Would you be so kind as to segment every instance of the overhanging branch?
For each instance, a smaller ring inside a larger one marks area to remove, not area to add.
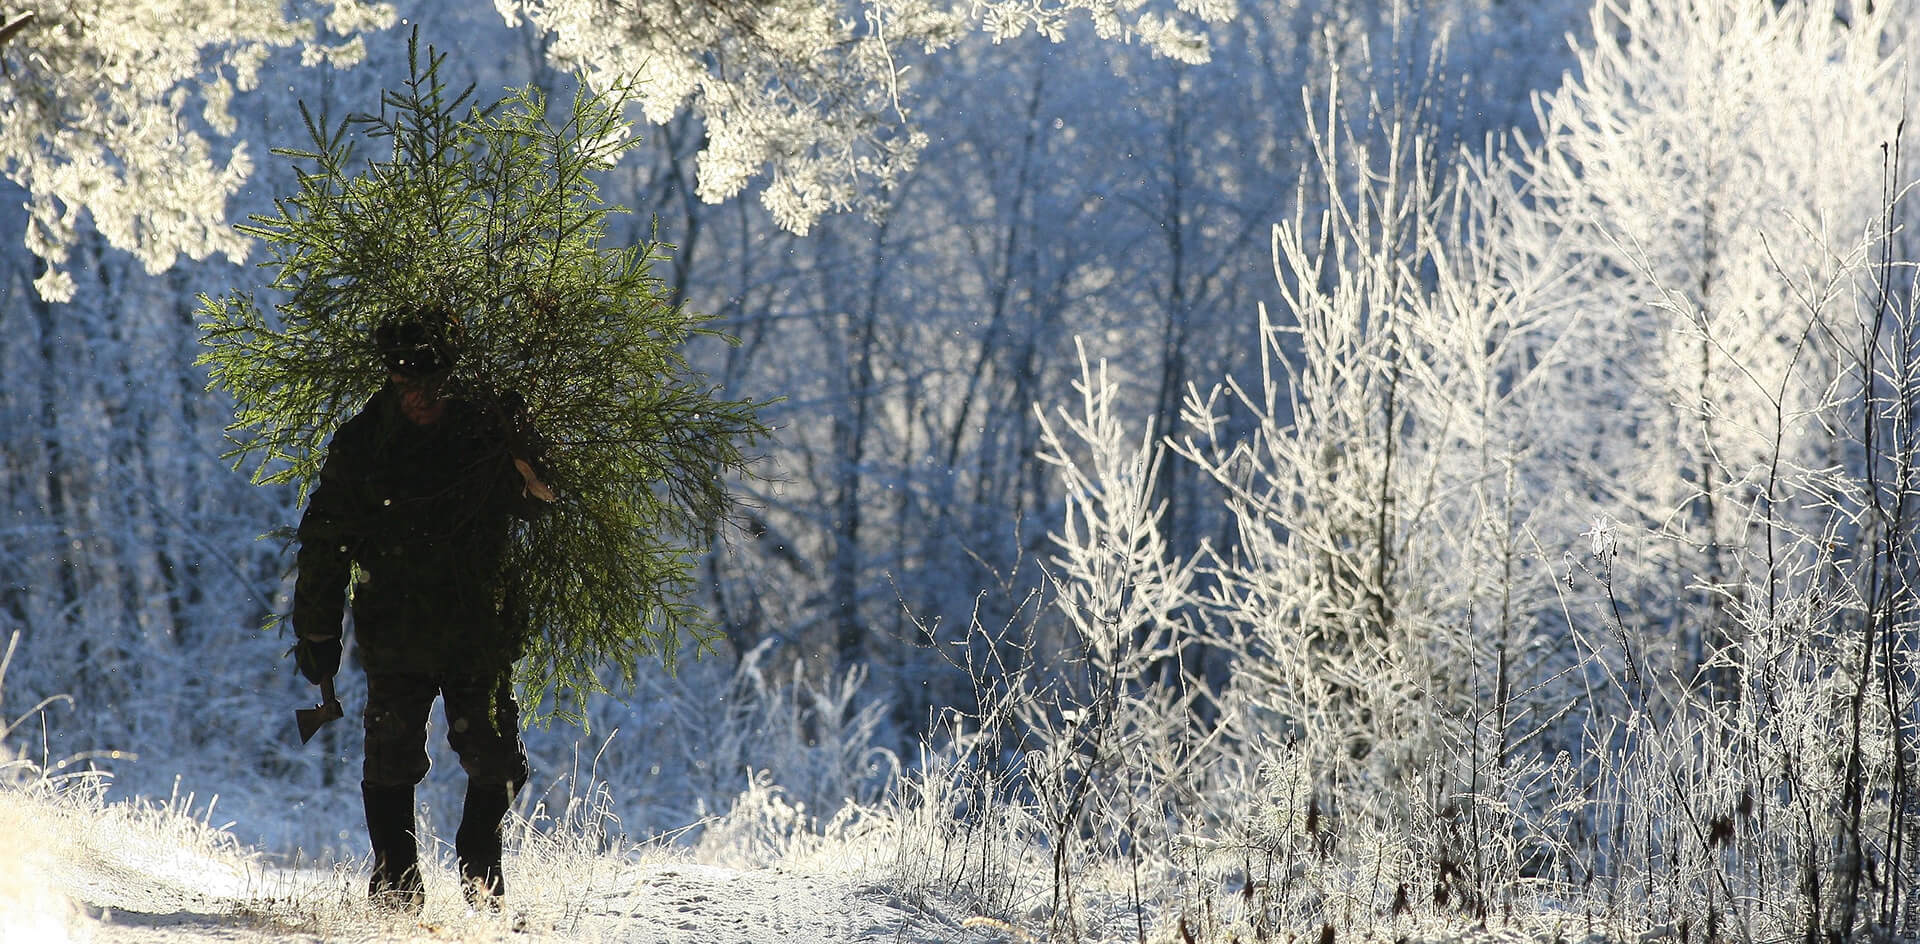
[[[33,11],[27,11],[22,13],[11,15],[4,24],[0,26],[0,47],[2,47],[36,18],[37,14]]]

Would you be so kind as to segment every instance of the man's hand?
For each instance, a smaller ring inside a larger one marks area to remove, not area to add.
[[[294,650],[299,671],[310,683],[318,685],[332,679],[338,670],[342,653],[342,644],[339,639],[323,640],[310,640],[303,638],[296,642]]]
[[[557,495],[538,476],[531,464],[526,460],[516,457],[513,461],[516,468],[523,478],[526,493],[545,502],[550,503],[557,501]]]

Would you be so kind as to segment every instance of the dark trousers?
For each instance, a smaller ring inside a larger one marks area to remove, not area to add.
[[[427,753],[427,720],[435,697],[443,698],[449,745],[455,750],[471,784],[510,785],[516,790],[529,775],[528,759],[519,735],[518,706],[512,691],[510,670],[481,674],[369,673],[365,718],[364,783],[382,786],[412,786],[424,779],[431,765]]]

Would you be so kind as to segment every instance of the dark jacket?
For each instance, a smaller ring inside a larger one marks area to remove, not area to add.
[[[299,529],[298,573],[292,617],[305,661],[308,647],[328,648],[337,667],[345,593],[350,575],[357,577],[352,594],[356,644],[368,672],[490,672],[509,666],[522,650],[521,630],[502,621],[503,565],[515,517],[532,517],[543,503],[526,495],[510,443],[526,447],[525,421],[516,397],[502,402],[453,397],[436,424],[417,426],[401,411],[399,391],[390,385],[336,432]]]

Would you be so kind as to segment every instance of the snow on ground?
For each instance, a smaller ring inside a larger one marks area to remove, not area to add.
[[[383,916],[347,900],[360,877],[313,871],[262,874],[256,891],[217,896],[132,873],[79,872],[76,893],[87,915],[71,939],[99,944],[200,942],[421,941],[709,942],[716,944],[779,942],[942,944],[992,940],[939,915],[909,912],[888,901],[884,893],[837,880],[765,870],[746,871],[696,864],[636,864],[605,882],[577,890],[577,899],[558,908],[549,902],[527,907],[515,902],[499,916],[470,912],[446,886],[418,919]],[[317,897],[325,900],[326,907],[300,906]]]
[[[963,909],[933,900],[909,906],[857,863],[840,870],[825,856],[768,866],[692,861],[688,850],[633,848],[617,853],[584,852],[535,840],[508,852],[509,906],[500,914],[472,911],[461,898],[445,843],[430,840],[424,865],[429,904],[420,916],[397,917],[373,910],[364,900],[365,860],[326,866],[279,867],[221,830],[172,808],[146,803],[112,803],[0,786],[0,940],[9,944],[130,944],[366,942],[385,944],[454,941],[739,944],[857,944],[984,944],[1007,939],[1005,932],[965,926]]]

